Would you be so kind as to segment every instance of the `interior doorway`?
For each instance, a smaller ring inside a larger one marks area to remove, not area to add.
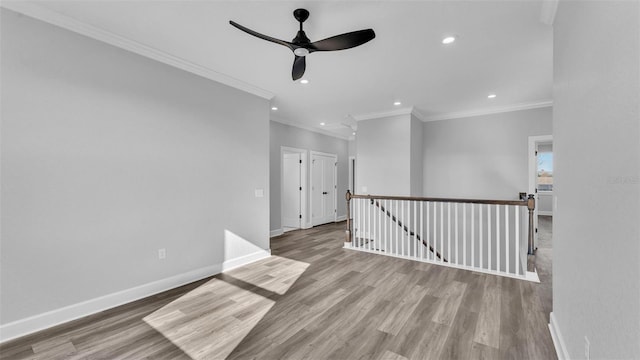
[[[337,185],[336,171],[338,158],[336,154],[331,154],[311,151],[311,218],[313,226],[336,221]]]
[[[303,149],[281,147],[281,224],[283,232],[289,231],[302,228],[306,221],[306,171],[307,151]]]
[[[553,195],[553,139],[552,135],[546,135],[542,136],[531,136],[528,141],[529,151],[529,185],[528,194],[534,194],[536,202],[534,213],[534,249],[538,249],[539,232],[539,215],[546,216],[552,216],[555,205],[555,198]]]

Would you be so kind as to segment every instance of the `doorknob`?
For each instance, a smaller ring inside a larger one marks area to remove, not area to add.
[[[329,194],[326,192],[321,193],[324,195],[325,195]]]

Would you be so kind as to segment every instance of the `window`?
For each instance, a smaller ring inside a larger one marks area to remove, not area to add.
[[[537,187],[538,191],[553,191],[553,152],[539,152],[537,158]]]

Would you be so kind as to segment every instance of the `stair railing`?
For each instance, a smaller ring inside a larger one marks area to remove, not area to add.
[[[434,263],[481,272],[495,273],[506,276],[522,278],[526,277],[527,265],[527,254],[533,254],[533,212],[536,204],[533,195],[521,200],[489,200],[367,195],[352,194],[347,190],[347,223],[345,248]],[[524,206],[528,211],[528,220],[526,211],[520,211]]]

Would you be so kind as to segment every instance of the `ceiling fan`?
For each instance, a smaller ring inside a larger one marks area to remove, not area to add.
[[[300,79],[304,74],[306,67],[305,57],[312,52],[321,51],[331,51],[349,49],[363,44],[375,38],[375,32],[371,29],[360,30],[342,34],[314,42],[311,42],[303,30],[303,23],[309,16],[309,11],[300,8],[295,10],[293,14],[295,18],[300,24],[300,28],[295,38],[290,42],[285,41],[261,34],[245,27],[233,21],[229,21],[231,25],[249,34],[268,41],[285,46],[291,50],[295,55],[292,72],[292,78],[294,81]]]

